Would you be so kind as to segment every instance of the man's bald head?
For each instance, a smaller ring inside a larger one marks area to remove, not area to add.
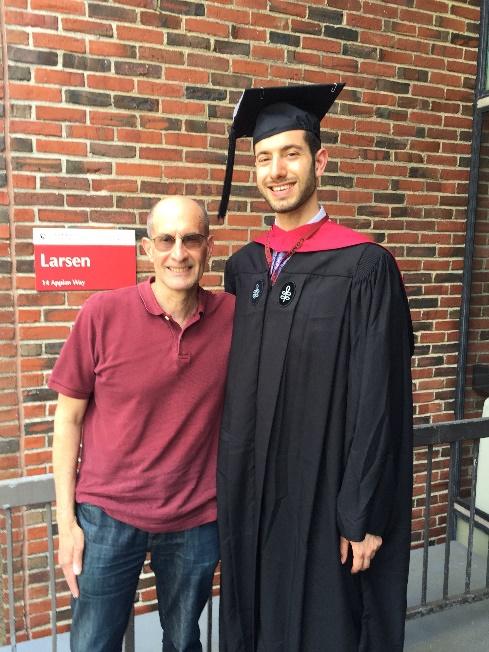
[[[188,211],[192,214],[196,209],[199,211],[202,224],[202,234],[208,236],[209,232],[209,218],[204,206],[199,202],[187,197],[175,195],[166,197],[158,201],[151,209],[147,218],[147,232],[149,238],[153,237],[153,224],[156,217],[163,215],[170,215],[173,213],[180,213],[183,211]]]

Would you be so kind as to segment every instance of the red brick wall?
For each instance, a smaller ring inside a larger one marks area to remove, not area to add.
[[[324,124],[323,140],[331,155],[320,195],[331,215],[342,223],[371,233],[397,255],[408,288],[417,337],[414,377],[417,422],[452,419],[453,411],[474,88],[478,39],[479,2],[443,0],[217,0],[203,3],[177,0],[121,0],[94,2],[79,0],[3,0],[1,42],[8,50],[8,79],[0,84],[0,93],[9,92],[10,101],[1,124],[7,132],[12,174],[7,177],[0,164],[0,235],[4,263],[2,282],[1,371],[0,478],[50,471],[49,449],[54,395],[46,387],[46,379],[86,293],[34,292],[32,233],[33,226],[110,226],[135,228],[141,236],[149,206],[162,194],[183,193],[203,199],[214,217],[223,177],[228,130],[234,105],[244,87],[306,82],[345,82],[346,87]],[[271,214],[254,187],[250,142],[239,142],[230,209],[225,225],[212,227],[218,244],[205,283],[210,287],[221,287],[224,259],[270,222]],[[28,575],[23,590],[32,602],[40,586]],[[141,256],[137,267],[142,276],[150,269]],[[417,467],[420,482],[425,464],[420,456]],[[440,496],[444,494],[447,479],[440,474]],[[418,497],[415,517],[422,513],[423,497]]]

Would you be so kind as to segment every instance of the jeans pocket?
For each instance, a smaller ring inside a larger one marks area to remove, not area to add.
[[[99,525],[102,511],[100,508],[87,503],[78,503],[76,506],[76,514],[78,523],[84,533],[85,537],[91,539],[97,530]]]
[[[83,531],[86,539],[94,543],[119,549],[124,549],[128,545],[134,544],[142,538],[146,538],[146,534],[132,526],[119,521],[106,514],[102,509],[94,505],[86,503],[79,503],[76,511],[79,524]]]

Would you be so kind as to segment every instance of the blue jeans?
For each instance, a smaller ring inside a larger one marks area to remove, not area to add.
[[[88,504],[78,504],[77,517],[85,537],[85,544],[82,573],[78,578],[80,597],[72,600],[72,625],[70,643],[72,652],[120,652],[123,638],[134,599],[140,573],[148,550],[151,554],[151,567],[155,575],[160,620],[163,631],[163,652],[202,652],[198,620],[210,594],[213,575],[219,556],[217,528],[215,522],[179,532],[152,534],[115,520],[99,508]]]

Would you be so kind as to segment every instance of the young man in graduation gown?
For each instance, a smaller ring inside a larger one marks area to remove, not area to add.
[[[273,229],[232,256],[226,265],[225,288],[236,295],[236,310],[218,465],[218,512],[222,565],[220,652],[400,652],[403,647],[410,536],[412,473],[412,404],[410,366],[412,330],[405,292],[396,262],[389,252],[364,236],[332,221],[318,202],[317,185],[328,158],[320,142],[320,121],[342,89],[342,84],[246,90],[234,116],[220,217],[225,216],[230,186],[235,138],[253,135],[258,189],[276,214]]]

